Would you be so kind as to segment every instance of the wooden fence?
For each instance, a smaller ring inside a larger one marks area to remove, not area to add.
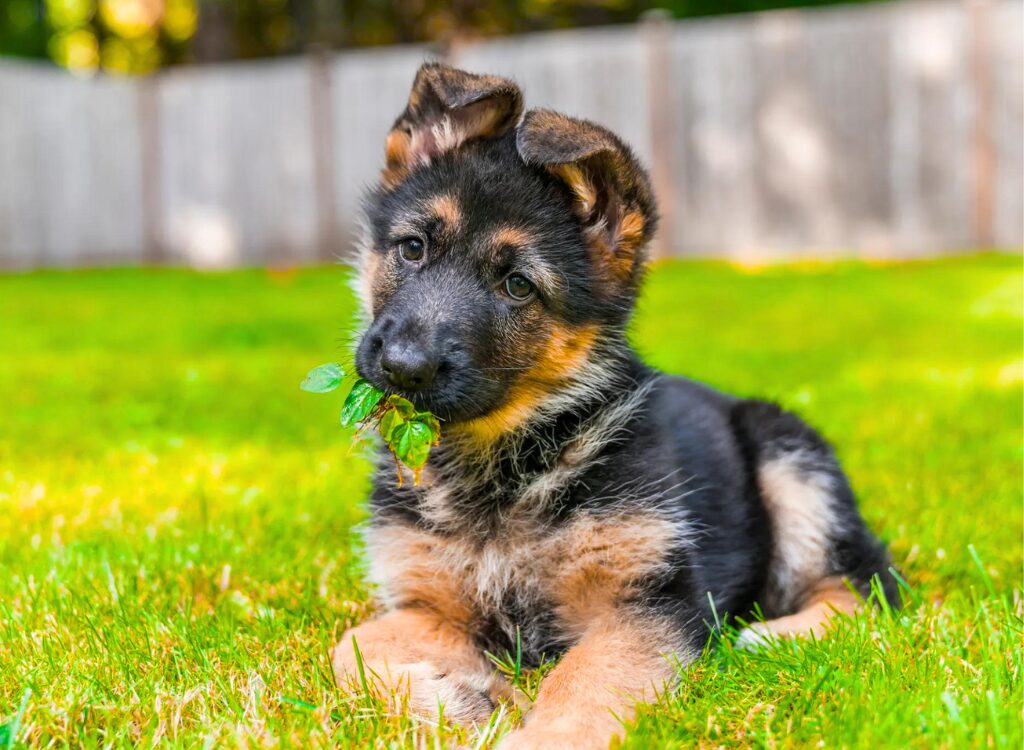
[[[602,122],[629,140],[651,169],[664,216],[657,251],[664,255],[758,258],[855,254],[897,258],[1024,243],[1024,14],[1020,0],[978,0],[969,4],[942,0],[739,16],[684,23],[652,21],[632,26],[510,37],[456,49],[449,62],[471,69],[514,76],[525,89],[528,106],[547,106]],[[381,167],[383,135],[404,104],[415,68],[430,55],[426,48],[404,47],[343,53],[336,56],[178,68],[145,79],[76,78],[46,66],[0,61],[0,268],[165,263],[209,266],[316,262],[346,255],[358,222],[360,193]]]

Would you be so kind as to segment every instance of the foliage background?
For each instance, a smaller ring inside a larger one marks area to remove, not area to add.
[[[100,68],[119,73],[145,73],[172,64],[295,54],[303,52],[400,43],[429,42],[444,47],[467,40],[512,33],[634,22],[651,12],[666,17],[682,18],[790,7],[833,5],[837,0],[519,0],[417,0],[398,2],[385,0],[6,0],[0,4],[0,54],[51,59],[64,67],[86,72]]]

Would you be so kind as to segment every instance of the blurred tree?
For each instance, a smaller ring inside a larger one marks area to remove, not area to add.
[[[0,0],[0,54],[50,58],[68,68],[88,71],[99,67],[121,73],[140,73],[181,62],[271,56],[317,50],[401,43],[432,42],[443,46],[492,35],[636,21],[644,12],[660,7],[676,18],[750,11],[782,7],[832,4],[836,0]]]
[[[46,55],[49,35],[44,19],[44,9],[43,0],[6,0],[0,4],[0,53],[31,57],[41,57]]]

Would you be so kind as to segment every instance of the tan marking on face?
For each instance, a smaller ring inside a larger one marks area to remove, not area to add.
[[[366,274],[364,283],[367,287],[371,306],[369,309],[372,314],[376,314],[380,306],[394,295],[398,288],[399,281],[393,255],[383,255],[379,253],[371,253],[372,259],[368,257],[366,261]]]
[[[545,391],[535,384],[514,386],[506,403],[485,415],[460,425],[453,426],[453,430],[468,435],[481,444],[490,444],[503,435],[512,431],[527,421],[545,395]]]
[[[667,621],[649,618],[631,617],[624,613],[595,621],[579,643],[570,649],[555,668],[542,682],[534,707],[527,715],[524,727],[508,736],[513,747],[544,747],[554,744],[582,748],[607,748],[614,737],[622,735],[622,723],[632,720],[636,704],[657,698],[667,684],[673,684],[678,678],[670,658],[674,656],[679,662],[690,663],[696,654],[678,652],[679,645],[677,633]]]
[[[377,284],[377,276],[380,269],[381,259],[379,254],[370,250],[364,254],[363,261],[359,270],[359,281],[358,286],[360,301],[364,310],[370,311],[374,310],[375,288]]]
[[[462,213],[457,199],[451,195],[439,195],[430,199],[427,205],[429,211],[433,216],[442,221],[445,231],[451,233],[457,233],[461,227],[462,219]]]
[[[562,383],[580,369],[586,361],[596,339],[598,329],[596,325],[589,325],[576,329],[560,324],[555,324],[552,328],[549,338],[537,363],[527,374],[528,379],[544,384],[556,385]]]
[[[496,249],[505,246],[516,248],[521,248],[526,247],[533,243],[535,238],[533,234],[524,228],[505,226],[497,229],[493,234],[491,240],[491,245]]]
[[[598,329],[596,325],[589,325],[578,329],[574,329],[559,323],[553,323],[547,341],[538,353],[535,363],[521,375],[510,389],[508,397],[502,406],[483,416],[455,427],[459,432],[469,435],[479,442],[487,444],[522,425],[554,388],[566,382],[584,366],[596,340]]]

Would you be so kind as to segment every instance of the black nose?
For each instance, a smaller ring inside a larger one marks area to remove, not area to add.
[[[406,391],[424,390],[433,382],[438,366],[437,359],[415,344],[400,341],[387,344],[384,348],[381,357],[381,366],[385,377],[393,387]]]

